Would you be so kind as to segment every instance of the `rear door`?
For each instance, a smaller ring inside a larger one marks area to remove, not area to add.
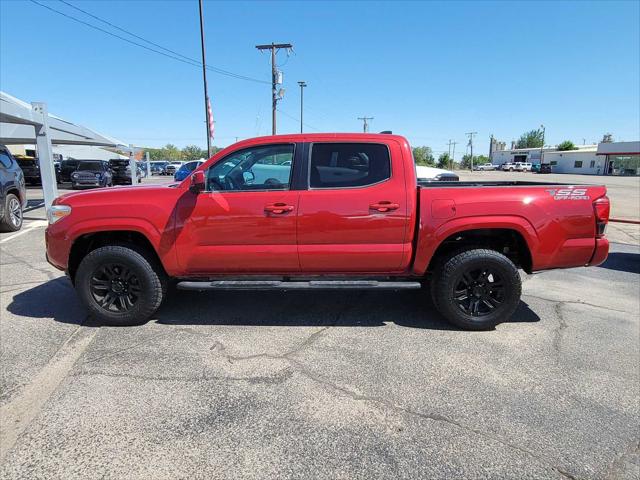
[[[391,141],[387,143],[341,142],[318,142],[307,145],[306,161],[308,189],[301,192],[298,215],[298,247],[302,272],[383,272],[400,271],[406,263],[411,250],[410,239],[406,238],[409,216],[402,152],[398,143]]]
[[[280,143],[255,146],[234,151],[218,161],[206,171],[207,190],[196,195],[186,190],[177,205],[176,222],[177,235],[176,248],[180,265],[188,275],[199,275],[229,273],[294,273],[300,270],[296,241],[296,219],[299,191],[292,189],[293,167],[296,145],[292,143]]]

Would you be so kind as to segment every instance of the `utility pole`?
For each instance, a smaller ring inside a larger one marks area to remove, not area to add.
[[[208,94],[206,71],[205,39],[204,34],[203,7],[203,0],[199,0],[199,10],[200,24],[201,42],[202,64],[203,73],[205,114],[206,120],[207,136],[206,134],[207,142],[207,153],[210,158],[211,154],[211,139],[210,104]]]
[[[368,133],[369,129],[369,126],[368,121],[374,119],[374,117],[368,117],[364,116],[366,117],[358,117],[358,120],[362,120],[363,122],[363,131],[364,133]]]
[[[471,171],[473,171],[473,136],[477,134],[477,132],[469,132],[465,134],[469,136],[469,143],[471,155],[470,159],[470,163]]]
[[[298,81],[297,83],[299,84],[300,88],[300,133],[303,133],[303,89],[308,85],[303,81]]]
[[[494,138],[492,133],[490,136],[490,141],[489,158],[492,163],[493,148]]]
[[[272,44],[258,45],[256,47],[259,51],[266,50],[271,50],[272,82],[272,134],[276,136],[277,130],[276,110],[278,98],[277,85],[282,83],[280,72],[277,70],[276,59],[277,51],[284,48],[289,49],[293,48],[292,44],[286,43],[280,44],[270,43]],[[284,93],[284,90],[280,91]]]
[[[452,154],[450,158],[450,170],[453,170],[453,164],[455,156],[455,145],[459,142],[454,142],[456,141],[452,142],[451,143],[453,147]]]

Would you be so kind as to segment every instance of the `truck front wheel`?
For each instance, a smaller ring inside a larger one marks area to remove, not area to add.
[[[104,246],[91,251],[81,262],[76,273],[75,284],[80,298],[94,318],[105,324],[122,326],[143,324],[152,316],[161,304],[166,283],[165,274],[152,258],[134,247],[122,246]]]
[[[496,251],[485,249],[474,249],[454,254],[443,262],[435,271],[431,291],[436,308],[450,323],[467,330],[486,330],[494,328],[497,324],[508,320],[512,315],[518,306],[521,294],[521,280],[516,266],[505,256]]]

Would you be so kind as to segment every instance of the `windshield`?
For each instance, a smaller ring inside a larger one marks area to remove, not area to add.
[[[79,172],[80,171],[85,170],[102,170],[102,164],[103,163],[95,161],[97,162],[81,162],[78,167]]]

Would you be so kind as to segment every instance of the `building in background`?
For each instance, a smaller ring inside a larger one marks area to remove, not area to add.
[[[604,158],[604,168],[605,174],[622,175],[640,175],[640,140],[633,142],[605,142],[598,144],[597,155],[600,158]]]
[[[518,149],[514,148],[507,150],[492,150],[491,161],[494,165],[519,162],[550,164],[554,173],[566,173],[596,175],[640,175],[640,142],[616,142],[604,141],[598,144],[588,145],[578,145],[574,150],[560,151],[555,147]]]

